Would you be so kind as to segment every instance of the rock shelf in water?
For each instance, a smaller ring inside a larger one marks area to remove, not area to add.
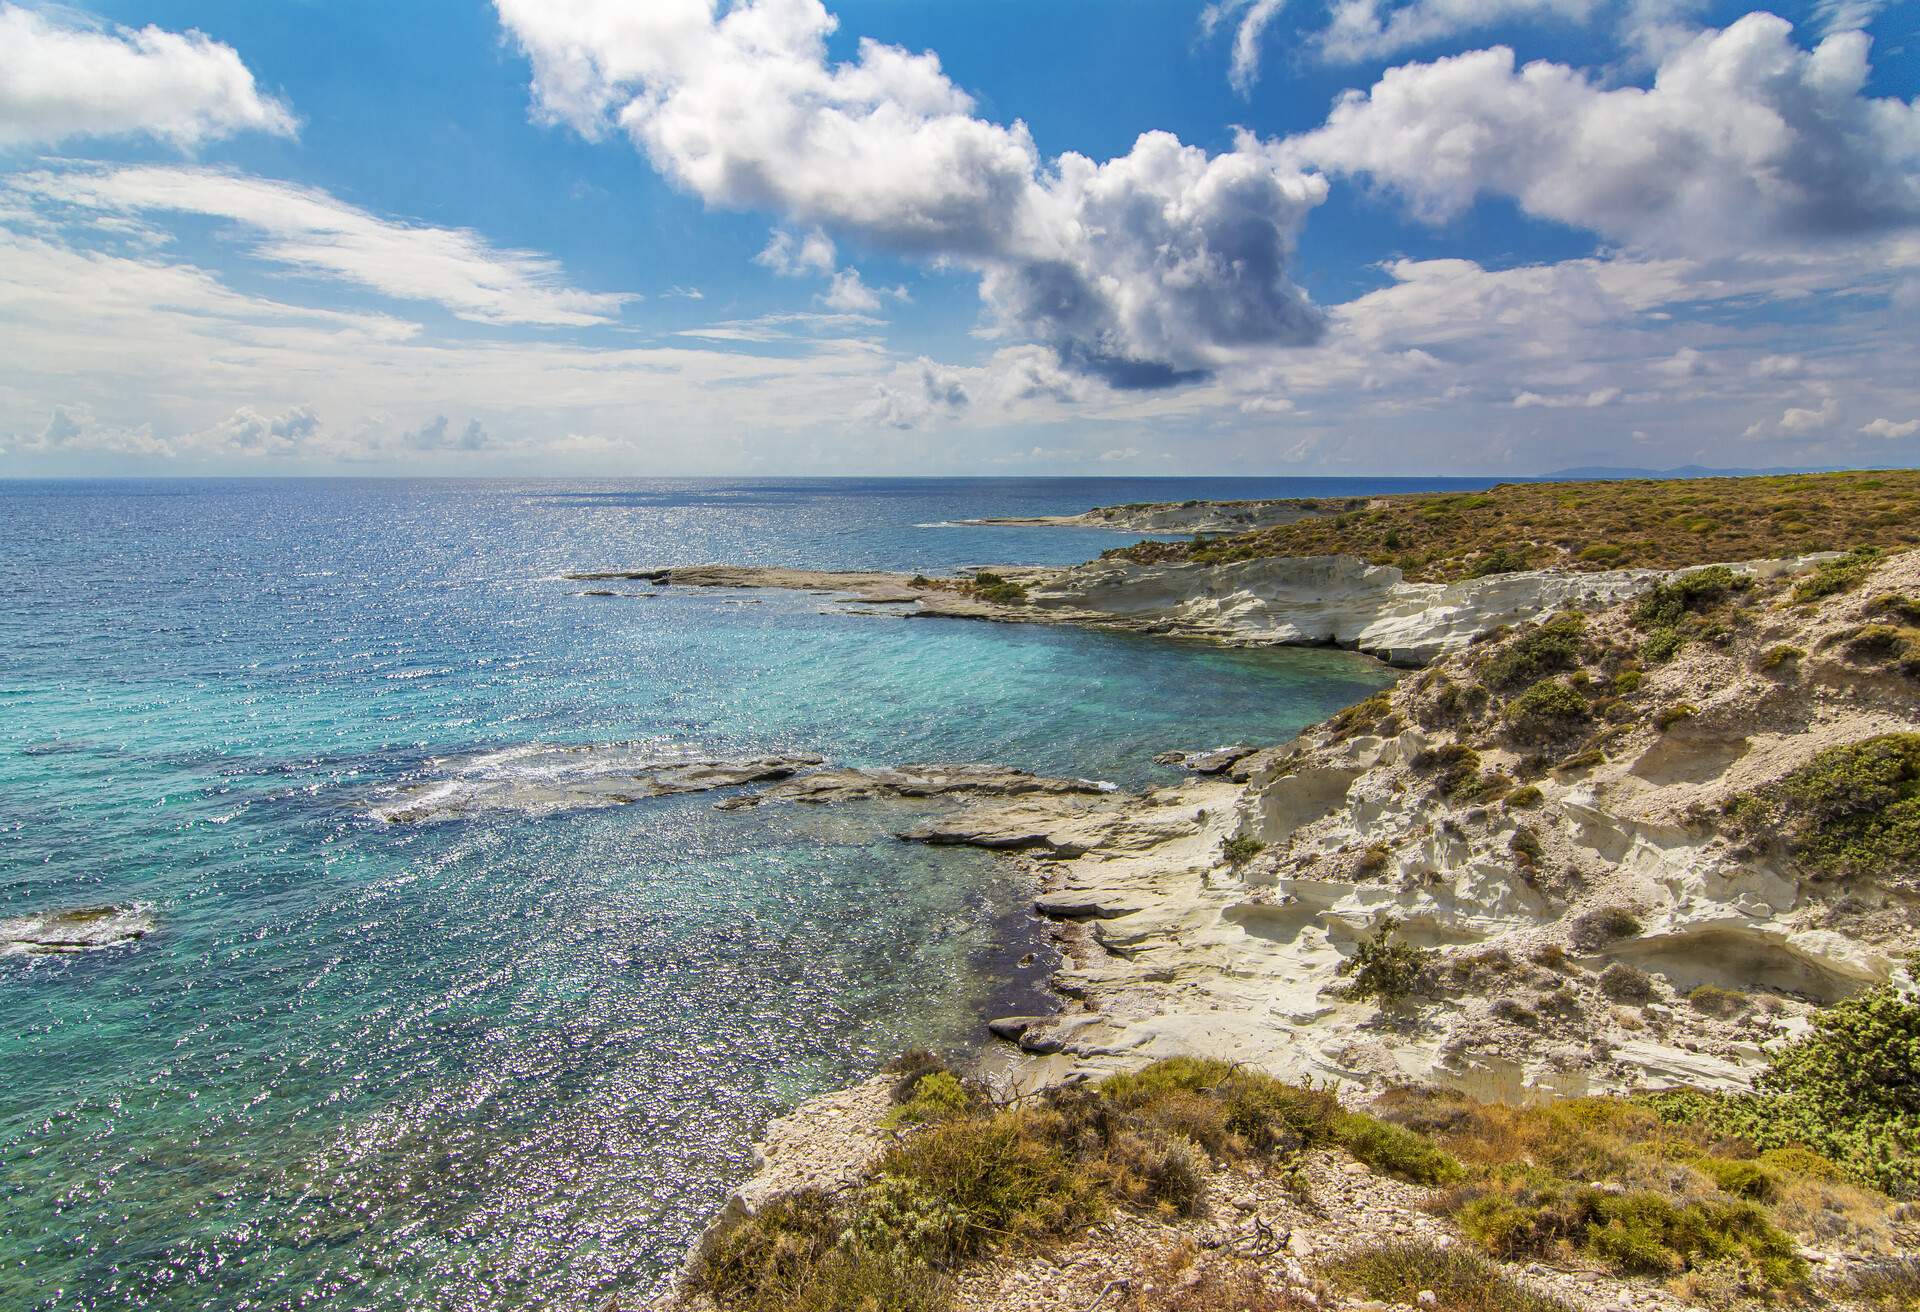
[[[0,955],[53,955],[83,953],[137,941],[153,931],[155,924],[150,909],[136,903],[45,911],[0,921]]]

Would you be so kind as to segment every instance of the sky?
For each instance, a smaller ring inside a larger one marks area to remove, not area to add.
[[[1883,467],[1920,465],[1920,4],[1827,0],[1762,9],[1693,0],[383,0],[185,0],[69,6],[0,0],[0,477],[115,474],[794,475],[1539,474],[1576,466]]]

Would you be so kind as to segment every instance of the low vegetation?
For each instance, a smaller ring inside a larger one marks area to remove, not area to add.
[[[1811,1150],[1838,1167],[1848,1178],[1899,1197],[1920,1197],[1920,997],[1907,985],[1891,983],[1867,990],[1816,1015],[1813,1034],[1778,1053],[1753,1094],[1712,1094],[1688,1091],[1654,1096],[1650,1103],[1666,1121],[1740,1138],[1759,1148]]]
[[[966,1264],[996,1250],[1033,1248],[1074,1235],[1118,1207],[1176,1217],[1195,1214],[1204,1203],[1206,1172],[1223,1161],[1283,1164],[1309,1148],[1340,1148],[1377,1171],[1420,1184],[1443,1187],[1465,1179],[1459,1163],[1424,1135],[1342,1107],[1329,1091],[1294,1086],[1218,1061],[1176,1057],[1089,1087],[1060,1087],[1025,1105],[996,1107],[944,1069],[920,1070],[899,1082],[896,1121],[911,1125],[859,1186],[832,1195],[813,1189],[787,1196],[710,1234],[695,1257],[691,1284],[726,1308],[743,1312],[940,1311],[952,1301],[953,1278]],[[1245,1287],[1246,1277],[1219,1276],[1224,1289]]]
[[[691,1283],[730,1312],[945,1311],[968,1264],[1060,1244],[1121,1208],[1175,1221],[1207,1211],[1210,1173],[1227,1164],[1297,1181],[1302,1152],[1331,1150],[1431,1191],[1430,1209],[1451,1222],[1464,1242],[1447,1247],[1400,1239],[1347,1246],[1319,1274],[1346,1294],[1449,1312],[1564,1312],[1567,1306],[1512,1279],[1499,1264],[1507,1259],[1579,1264],[1658,1281],[1716,1309],[1821,1298],[1798,1243],[1848,1246],[1870,1258],[1828,1289],[1875,1307],[1899,1308],[1919,1284],[1891,1198],[1920,1191],[1920,999],[1890,983],[1827,1010],[1811,1036],[1780,1052],[1754,1094],[1671,1093],[1638,1098],[1586,1097],[1527,1107],[1483,1103],[1431,1087],[1389,1090],[1365,1114],[1342,1106],[1329,1090],[1295,1086],[1221,1061],[1176,1057],[1090,1085],[1064,1086],[1008,1106],[919,1053],[904,1062],[895,1086],[897,1138],[862,1182],[833,1194],[802,1190],[715,1231],[696,1254]],[[1282,1311],[1315,1303],[1227,1252],[1202,1253],[1184,1241],[1148,1258],[1171,1277],[1122,1291],[1131,1312]],[[1718,1007],[1739,996],[1694,991],[1695,1005]],[[1390,929],[1369,942],[1393,945]]]
[[[1735,601],[1752,587],[1752,581],[1721,564],[1684,573],[1670,581],[1656,584],[1632,607],[1631,618],[1636,627],[1646,634],[1640,653],[1645,660],[1658,664],[1670,659],[1689,642],[1703,638],[1718,639],[1730,632],[1736,617]]]
[[[966,593],[981,600],[1005,606],[1025,605],[1029,596],[1025,587],[998,574],[981,570],[974,575],[965,586]]]
[[[1236,868],[1244,865],[1265,849],[1266,844],[1255,835],[1245,832],[1238,832],[1221,841],[1221,854],[1228,864]]]
[[[1486,1259],[1457,1247],[1446,1249],[1420,1242],[1397,1242],[1364,1247],[1337,1260],[1327,1271],[1336,1286],[1378,1301],[1398,1306],[1427,1307],[1440,1312],[1574,1312],[1566,1302],[1531,1292],[1511,1279]]]
[[[1274,528],[1194,543],[1147,542],[1108,553],[1138,560],[1188,559],[1205,562],[1344,553],[1400,567],[1412,581],[1448,581],[1522,569],[1603,570],[1632,567],[1674,570],[1706,564],[1867,546],[1890,550],[1920,543],[1920,471],[1899,470],[1747,478],[1503,484],[1479,493],[1414,494],[1324,503],[1329,513]],[[1867,566],[1824,568],[1811,598],[1858,586]]]
[[[1813,875],[1834,878],[1878,878],[1911,883],[1920,869],[1920,733],[1895,733],[1830,747],[1768,787],[1730,799],[1724,810],[1730,829],[1757,847],[1776,848]]]
[[[1417,992],[1429,982],[1437,957],[1434,951],[1416,946],[1400,938],[1398,922],[1389,916],[1382,920],[1374,932],[1357,943],[1353,954],[1339,964],[1338,973],[1343,977],[1352,977],[1346,989],[1349,996],[1358,999],[1375,999],[1385,1004],[1394,1004]]]

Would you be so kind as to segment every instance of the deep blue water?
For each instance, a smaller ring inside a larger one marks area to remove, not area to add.
[[[1072,562],[1125,539],[1096,531],[938,527],[960,517],[1062,513],[1119,501],[1400,490],[1434,482],[1259,480],[337,482],[292,480],[0,483],[0,915],[113,902],[149,905],[158,929],[140,942],[82,956],[0,960],[0,1308],[587,1307],[653,1286],[742,1171],[757,1127],[799,1098],[858,1076],[905,1046],[970,1043],[984,1014],[1022,984],[1004,964],[1030,943],[1020,887],[987,855],[898,844],[886,808],[714,810],[712,794],[534,817],[501,813],[429,826],[386,825],[366,816],[382,793],[480,755],[506,769],[525,744],[622,744],[626,753],[813,751],[843,764],[982,759],[1139,785],[1164,777],[1151,753],[1248,737],[1280,739],[1385,681],[1370,661],[1332,651],[1249,652],[1072,630],[830,614],[811,596],[696,592],[590,599],[556,577],[568,569],[716,561],[939,571],[967,564]]]

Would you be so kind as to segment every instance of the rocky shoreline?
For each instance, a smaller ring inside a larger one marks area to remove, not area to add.
[[[1011,586],[1017,599],[998,600],[960,579],[936,579],[900,572],[844,572],[713,565],[574,572],[564,576],[571,581],[641,581],[660,587],[791,590],[815,593],[848,604],[893,609],[903,616],[1072,625],[1212,641],[1233,646],[1335,646],[1359,651],[1401,668],[1420,667],[1489,631],[1562,608],[1594,609],[1621,602],[1685,570],[1515,571],[1452,583],[1409,583],[1398,568],[1337,555],[1299,558],[1269,557],[1215,564],[1104,559],[1066,568],[999,566],[989,574]],[[1735,562],[1728,567],[1752,578],[1775,578],[1832,556],[1822,553],[1792,560]]]
[[[1073,515],[1026,517],[991,517],[957,521],[969,526],[1072,527],[1140,533],[1223,535],[1276,527],[1319,516],[1336,515],[1367,503],[1362,499],[1343,499],[1335,502],[1302,498],[1257,500],[1197,500],[1178,503],[1146,503],[1101,507]]]
[[[986,1029],[1004,1054],[996,1079],[1011,1098],[1176,1057],[1211,1057],[1364,1099],[1386,1088],[1416,1084],[1509,1103],[1662,1088],[1745,1089],[1777,1046],[1805,1034],[1819,1007],[1891,977],[1915,941],[1913,889],[1904,882],[1825,884],[1720,819],[1829,749],[1920,728],[1913,674],[1860,646],[1886,599],[1920,596],[1920,553],[1886,558],[1853,588],[1795,603],[1792,589],[1832,555],[1739,564],[1713,572],[1739,608],[1651,666],[1623,654],[1648,644],[1641,600],[1685,571],[1508,574],[1459,584],[1405,584],[1394,570],[1341,557],[1162,567],[1103,561],[1062,571],[997,570],[1026,591],[1021,603],[988,602],[917,577],[707,568],[626,573],[660,585],[802,588],[954,617],[1095,624],[1245,643],[1338,641],[1426,671],[1287,744],[1178,753],[1191,778],[1137,795],[1073,786],[941,790],[951,800],[900,837],[1007,851],[1034,880],[1034,907],[1061,953],[1056,1014],[994,1018]],[[770,1129],[759,1169],[728,1209],[735,1217],[826,1175],[854,1177],[886,1143],[884,1080],[808,1102]],[[1487,670],[1524,657],[1547,615],[1579,614],[1579,649],[1552,668],[1593,722],[1576,741],[1529,742],[1505,703],[1462,712],[1463,692],[1499,683]],[[1392,937],[1420,955],[1422,978],[1406,999],[1359,999],[1342,982],[1361,944]],[[730,805],[866,796],[864,781],[802,776]],[[1575,1306],[1692,1306],[1646,1285]],[[997,1295],[963,1307],[1051,1306]]]

